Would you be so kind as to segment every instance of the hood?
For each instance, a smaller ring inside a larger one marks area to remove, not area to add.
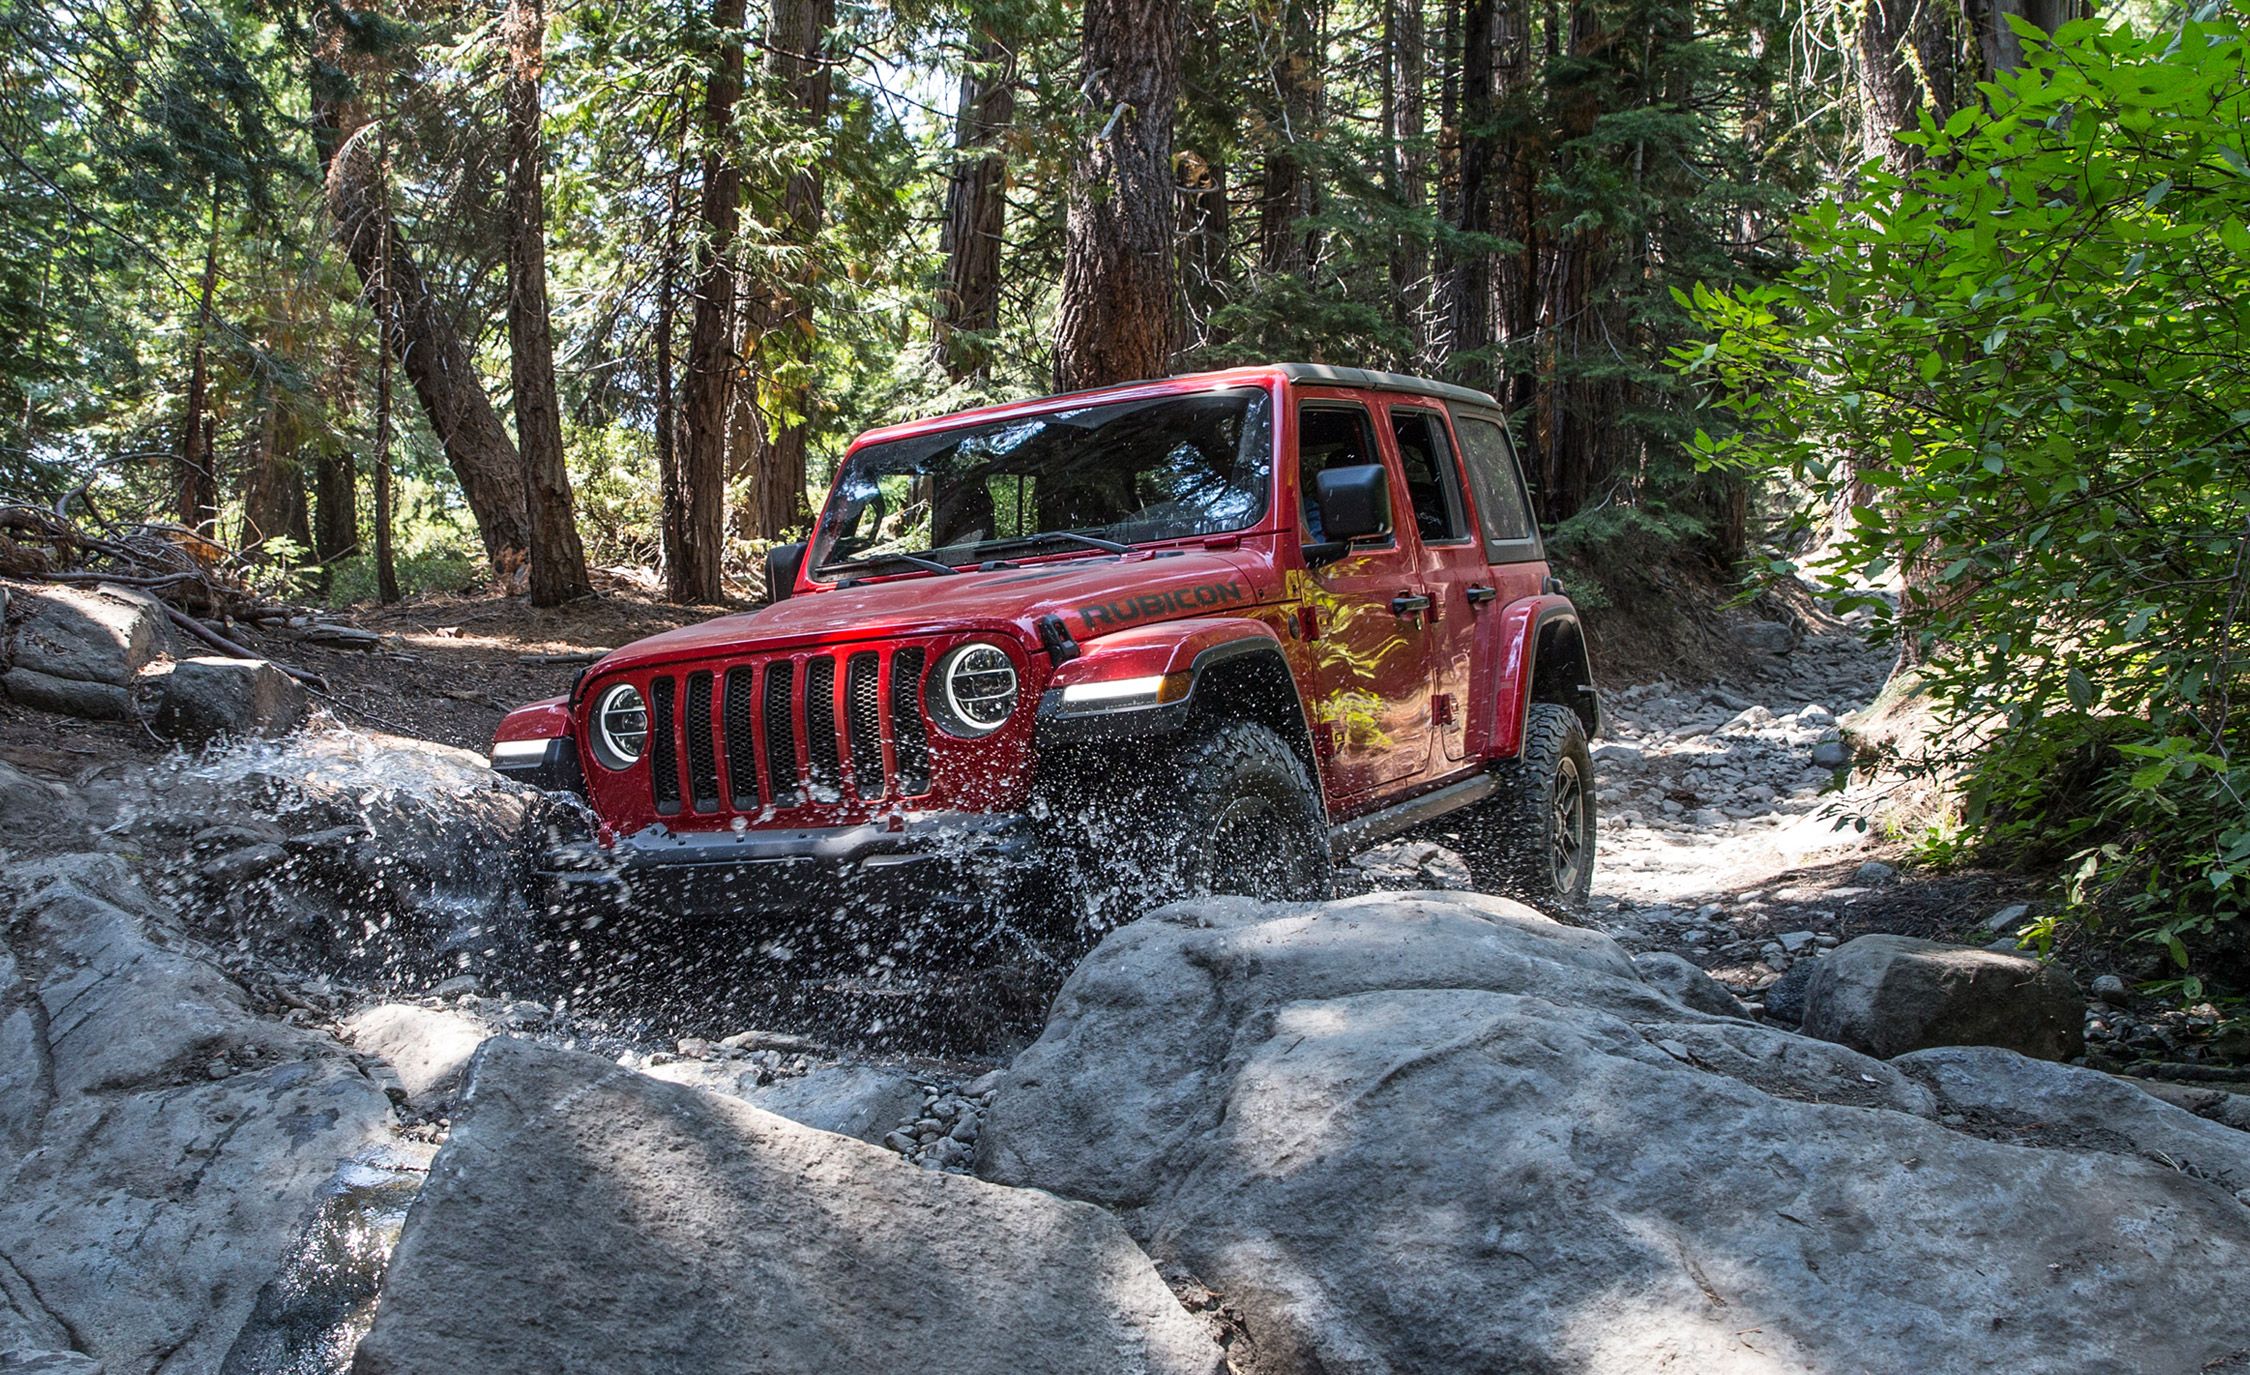
[[[1198,550],[1056,560],[985,572],[900,577],[878,583],[805,593],[751,612],[729,615],[645,638],[615,650],[591,671],[596,674],[755,650],[788,650],[963,629],[1008,629],[1035,646],[1037,621],[1049,614],[1059,615],[1072,636],[1083,641],[1135,625],[1245,606],[1259,599],[1249,560],[1236,553]]]

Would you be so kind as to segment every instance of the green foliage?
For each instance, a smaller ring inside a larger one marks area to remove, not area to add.
[[[1846,515],[1820,576],[1840,601],[1876,604],[1960,732],[1931,762],[1968,762],[1967,823],[1982,842],[2057,873],[2070,906],[2065,925],[2115,915],[2185,968],[2243,971],[2250,900],[2250,777],[2243,752],[2250,714],[2245,592],[2250,580],[2250,165],[2250,40],[2239,12],[2214,6],[2154,37],[2075,22],[2047,41],[2025,26],[2026,67],[1983,88],[1987,103],[1911,134],[1929,165],[1903,181],[1867,167],[1852,197],[1819,204],[1798,222],[1803,264],[1773,286],[1692,295],[1710,342],[1678,350],[1682,367],[1710,383],[1741,430],[1698,440],[1707,465],[1804,478]],[[1866,589],[1888,579],[1903,588],[1896,614]]]

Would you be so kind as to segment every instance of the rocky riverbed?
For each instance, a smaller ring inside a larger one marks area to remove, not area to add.
[[[686,938],[600,944],[558,963],[508,877],[513,849],[558,822],[552,801],[496,780],[475,755],[319,720],[260,674],[185,679],[145,608],[124,595],[41,616],[34,688],[176,723],[224,719],[222,745],[65,768],[0,766],[0,1373],[950,1369],[1089,1371],[1757,1371],[1814,1368],[2250,1370],[2250,1330],[2220,1292],[2250,1254],[2250,1116],[2188,1014],[2138,1004],[2123,983],[1995,951],[2034,911],[1995,880],[1905,874],[1882,825],[1882,784],[1838,782],[1843,723],[1879,689],[1888,663],[1851,635],[1753,627],[1725,684],[1616,690],[1596,762],[1605,821],[1596,901],[1576,927],[1473,893],[1443,831],[1360,858],[1328,905],[1188,904],[1116,931],[1074,972],[1030,962],[910,969],[882,951],[817,964],[788,941],[728,950]],[[43,661],[60,624],[92,640]]]

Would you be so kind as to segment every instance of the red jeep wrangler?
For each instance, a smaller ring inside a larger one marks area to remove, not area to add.
[[[1286,364],[1201,374],[990,408],[875,430],[851,446],[809,543],[778,547],[767,561],[772,604],[626,645],[583,672],[567,695],[514,711],[495,733],[494,768],[590,803],[590,834],[550,845],[534,865],[544,883],[619,895],[633,908],[693,916],[826,910],[896,897],[922,904],[1001,897],[1037,877],[1125,887],[1138,899],[1205,890],[1300,898],[1326,893],[1333,859],[1449,815],[1480,881],[1537,902],[1570,904],[1588,892],[1596,828],[1586,739],[1600,724],[1586,644],[1574,609],[1548,571],[1501,414],[1492,397],[1456,386],[1352,369]]]

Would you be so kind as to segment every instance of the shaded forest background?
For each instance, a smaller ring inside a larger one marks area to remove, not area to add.
[[[671,596],[710,600],[756,545],[801,528],[840,447],[867,425],[1000,398],[1247,360],[1313,360],[1420,372],[1495,390],[1518,417],[1543,517],[1567,546],[1650,535],[1729,561],[1744,539],[1744,484],[1698,474],[1685,446],[1699,419],[1666,355],[1689,328],[1673,289],[1769,278],[1789,260],[1788,216],[1931,106],[1942,116],[2009,55],[1994,12],[1778,0],[1726,5],[1640,0],[1110,0],[873,6],[842,0],[395,5],[339,0],[6,0],[0,68],[0,485],[47,496],[93,477],[95,501],[170,517],[308,574],[339,599],[474,580],[479,562],[529,572],[542,603],[586,590],[585,562],[664,568]]]
[[[716,603],[754,581],[762,548],[803,530],[844,444],[866,426],[997,400],[1237,362],[1299,359],[1421,373],[1492,390],[1513,416],[1541,517],[1585,604],[1649,594],[1613,584],[1654,567],[1694,567],[1705,581],[1811,578],[1841,607],[1866,602],[1940,724],[1911,766],[1946,778],[1958,805],[1914,838],[1929,863],[2000,856],[2052,877],[2058,899],[2031,939],[2129,934],[2186,998],[2249,984],[2250,633],[2250,43],[2234,6],[2141,1],[2093,14],[2075,0],[898,0],[0,0],[0,498],[100,523],[160,520],[213,540],[261,588],[339,603],[495,585],[553,607],[613,577],[681,603]]]

